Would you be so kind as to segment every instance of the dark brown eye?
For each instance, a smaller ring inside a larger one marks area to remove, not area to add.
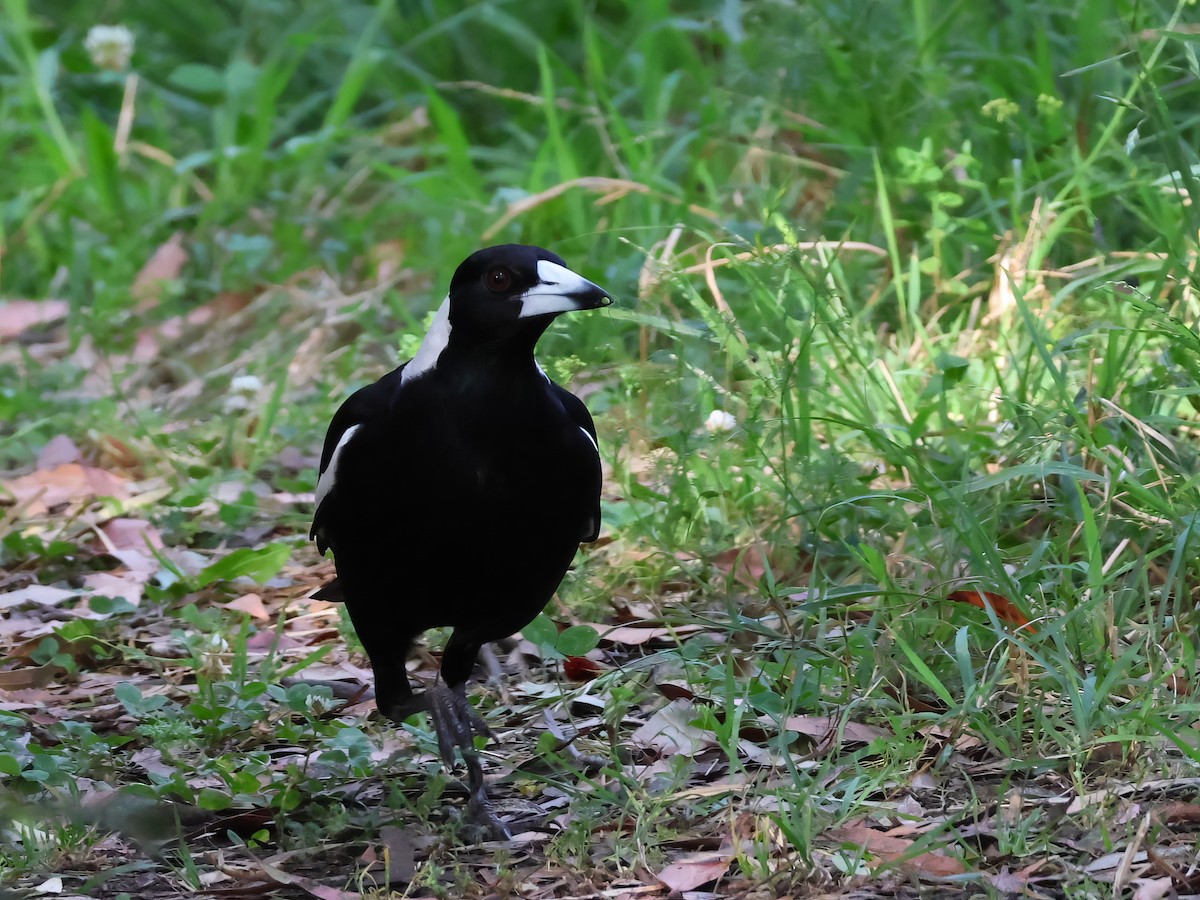
[[[513,280],[512,273],[506,268],[502,266],[497,266],[488,270],[485,276],[485,283],[488,289],[494,292],[503,292],[507,290],[511,287]]]

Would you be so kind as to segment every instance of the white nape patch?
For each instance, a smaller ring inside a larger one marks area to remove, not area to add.
[[[596,441],[592,436],[586,429],[579,425],[579,429],[591,444],[598,454],[598,445]]]
[[[362,424],[356,424],[347,429],[341,436],[332,454],[327,467],[321,474],[315,493],[315,507],[319,508],[324,498],[331,493],[335,486],[337,467],[340,455],[350,439]]]
[[[449,317],[450,300],[448,294],[440,307],[416,354],[403,370],[400,377],[402,385],[434,368],[441,354],[449,343],[451,328]]]
[[[577,310],[582,307],[574,295],[598,292],[604,294],[603,289],[569,269],[546,260],[538,260],[537,269],[540,282],[520,296],[522,307],[518,317],[522,318]]]

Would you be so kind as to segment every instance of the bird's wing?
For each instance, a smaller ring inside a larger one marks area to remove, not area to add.
[[[594,461],[591,471],[591,479],[587,485],[587,498],[594,498],[590,515],[582,525],[581,542],[590,542],[596,540],[599,535],[601,521],[600,498],[602,483],[602,469],[596,430],[591,416],[585,404],[571,392],[552,382],[552,387],[555,395],[572,421],[587,438]]]
[[[315,499],[316,506],[310,537],[317,540],[319,550],[323,555],[329,544],[323,525],[335,500],[338,463],[342,453],[359,429],[387,415],[400,384],[400,375],[406,364],[403,364],[379,380],[358,390],[345,401],[333,417],[324,442]]]

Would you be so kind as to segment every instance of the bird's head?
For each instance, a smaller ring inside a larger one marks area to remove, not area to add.
[[[569,269],[558,255],[538,247],[511,244],[485,248],[471,255],[458,268],[451,282],[449,293],[449,316],[452,327],[503,332],[515,327],[523,330],[532,326],[540,333],[553,317],[561,313],[607,306],[612,302],[605,290]]]
[[[535,343],[554,317],[563,312],[600,308],[613,302],[603,289],[567,268],[562,258],[544,249],[525,245],[499,245],[472,253],[456,270],[448,294],[414,358],[406,366],[400,378],[404,384],[435,369],[445,350],[456,350],[463,358],[520,360],[531,355]]]

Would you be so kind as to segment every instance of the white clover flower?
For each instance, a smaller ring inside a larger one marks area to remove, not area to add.
[[[235,393],[227,396],[222,405],[223,412],[227,415],[232,415],[247,412],[252,408],[251,400],[244,394]]]
[[[230,385],[230,389],[232,393],[249,397],[254,397],[262,390],[263,384],[260,378],[254,375],[241,375],[233,378]]]
[[[305,706],[310,715],[316,717],[320,717],[337,708],[338,702],[332,698],[328,698],[315,694],[311,694],[305,697]]]
[[[705,423],[705,427],[707,431],[714,434],[733,431],[737,426],[737,421],[733,415],[722,410],[713,410],[706,419]]]
[[[135,39],[130,29],[123,25],[110,26],[104,25],[95,25],[90,28],[83,44],[95,66],[101,68],[120,71],[127,69],[134,51]]]

